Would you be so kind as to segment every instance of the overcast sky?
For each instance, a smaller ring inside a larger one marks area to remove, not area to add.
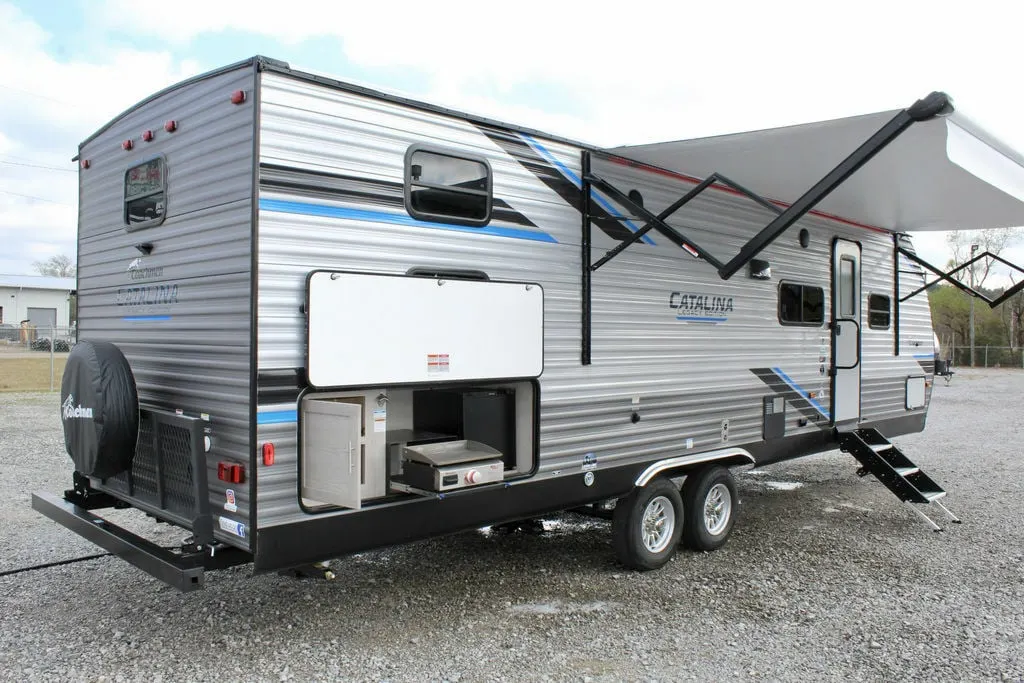
[[[1019,150],[1024,150],[1024,88],[1019,87],[1021,11],[1011,2],[776,2],[691,3],[635,0],[629,3],[485,2],[356,2],[193,0],[151,3],[122,0],[0,1],[0,273],[31,274],[33,262],[57,254],[75,255],[77,180],[72,158],[80,141],[141,98],[183,78],[260,53],[297,66],[605,146],[697,137],[784,125],[904,107],[934,89],[951,93],[960,109]],[[947,259],[941,233],[917,239],[918,249],[937,264]],[[1024,246],[1009,255],[1024,262]]]

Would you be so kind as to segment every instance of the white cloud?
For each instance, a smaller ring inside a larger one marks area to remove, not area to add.
[[[843,4],[802,1],[707,3],[667,3],[662,0],[635,0],[628,4],[522,1],[512,4],[471,1],[328,3],[318,0],[290,0],[286,7],[264,0],[179,0],[144,21],[134,0],[110,0],[89,4],[90,35],[127,32],[151,42],[155,50],[104,49],[102,40],[89,61],[59,61],[47,53],[47,34],[12,6],[0,3],[0,153],[65,168],[79,141],[116,114],[150,93],[197,71],[199,65],[179,58],[193,39],[230,30],[297,44],[308,38],[336,37],[347,60],[359,65],[423,73],[426,99],[578,139],[610,145],[704,136],[903,107],[934,89],[945,89],[987,129],[1024,150],[1024,128],[1017,123],[1024,106],[1024,90],[1007,86],[1018,58],[1018,23],[1009,3],[981,0],[964,12],[962,3],[867,0]],[[0,194],[0,241],[8,242],[22,220],[60,243],[66,253],[73,253],[74,215],[63,206]],[[0,165],[0,180],[9,191],[75,205],[74,175],[20,167],[13,185],[10,166]],[[919,249],[937,264],[945,261],[941,238],[918,238]],[[566,107],[528,95],[537,82],[558,93]],[[11,264],[0,256],[0,272]]]
[[[33,260],[56,253],[75,255],[77,180],[70,158],[76,153],[79,142],[112,117],[155,90],[197,71],[196,64],[174,59],[169,52],[141,52],[122,49],[96,52],[103,56],[91,61],[60,62],[47,52],[48,34],[12,5],[0,4],[0,162],[0,244],[5,245],[0,257],[0,273],[31,273]]]

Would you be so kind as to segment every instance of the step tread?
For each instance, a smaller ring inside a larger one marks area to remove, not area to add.
[[[913,466],[915,467],[900,467],[894,468],[897,473],[898,474],[903,477],[906,477],[913,474],[921,472],[919,467]]]

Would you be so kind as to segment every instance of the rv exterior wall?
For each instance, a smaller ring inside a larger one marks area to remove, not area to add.
[[[580,148],[274,73],[264,73],[261,86],[258,335],[261,416],[281,416],[295,410],[304,365],[305,323],[301,312],[307,275],[313,268],[401,274],[415,268],[476,270],[498,280],[538,282],[544,289],[545,368],[541,381],[540,479],[621,466],[726,446],[762,443],[763,398],[777,390],[776,369],[818,406],[787,414],[785,437],[814,437],[829,430],[831,250],[837,236],[863,245],[862,293],[893,293],[892,235],[810,215],[760,255],[771,266],[771,280],[754,280],[741,273],[724,283],[710,267],[654,232],[593,274],[593,364],[580,365],[581,275]],[[484,228],[411,220],[404,206],[405,153],[417,144],[485,160],[493,172],[494,207],[491,220]],[[916,356],[931,352],[930,320],[925,296],[901,304],[901,354],[894,355],[894,328],[871,330],[863,320],[863,419],[872,421],[905,416],[906,376],[923,372]],[[728,258],[773,215],[765,209],[729,193],[710,190],[669,221],[720,258]],[[260,420],[258,438],[278,445],[275,466],[259,470],[258,524],[265,527],[309,519],[298,507],[295,423],[276,418]],[[639,190],[646,208],[657,213],[694,185],[678,177],[596,159],[593,171],[624,191]],[[780,325],[778,285],[784,280],[823,288],[825,304],[821,325]],[[599,220],[592,229],[595,261],[629,232],[620,221]],[[619,212],[606,198],[597,197],[594,211]],[[801,227],[811,233],[807,248],[801,247],[797,235]],[[912,272],[901,277],[919,287],[923,280]]]
[[[213,513],[229,518],[233,525],[214,523],[217,537],[227,543],[248,548],[249,539],[220,529],[250,526],[248,482],[230,485],[217,479],[217,461],[250,463],[251,258],[254,110],[251,100],[237,107],[228,100],[235,89],[254,90],[254,72],[251,65],[181,85],[126,113],[82,146],[80,155],[90,166],[80,170],[79,253],[79,337],[115,342],[130,361],[143,407],[197,416],[208,414],[212,449],[207,454],[207,476]],[[125,226],[125,171],[157,156],[164,160],[166,171],[165,217],[161,223]],[[174,118],[178,130],[166,133],[164,123]],[[152,143],[141,140],[145,129],[155,133]],[[135,245],[152,244],[152,254],[144,254]],[[121,147],[127,138],[135,143],[129,152]]]

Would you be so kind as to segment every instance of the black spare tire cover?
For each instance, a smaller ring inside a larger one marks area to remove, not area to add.
[[[61,413],[66,449],[80,474],[104,479],[129,469],[135,450],[138,435],[139,413],[137,390],[130,366],[118,347],[111,343],[99,341],[80,341],[73,348],[67,360],[61,387]]]

